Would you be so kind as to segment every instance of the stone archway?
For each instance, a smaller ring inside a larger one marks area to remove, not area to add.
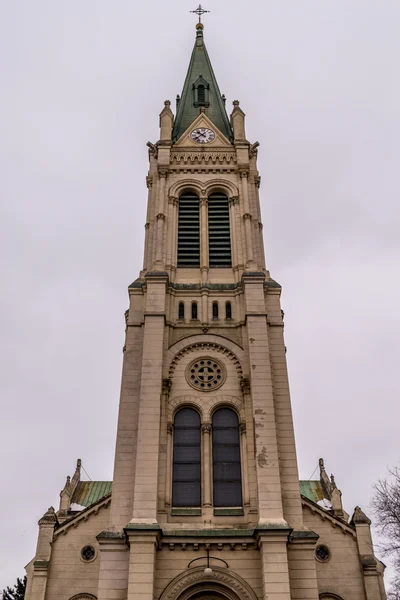
[[[211,576],[204,575],[204,566],[189,569],[179,575],[169,583],[160,596],[160,600],[257,600],[257,597],[249,585],[240,577],[235,573],[228,569],[213,567]]]

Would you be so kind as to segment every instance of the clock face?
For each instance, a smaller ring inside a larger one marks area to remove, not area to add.
[[[197,128],[191,132],[191,139],[197,143],[207,143],[212,142],[215,138],[215,133],[211,129],[205,128]]]

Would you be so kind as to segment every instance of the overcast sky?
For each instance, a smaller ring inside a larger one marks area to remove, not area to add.
[[[13,584],[35,552],[37,521],[51,504],[58,508],[59,493],[79,456],[91,479],[110,480],[112,473],[128,286],[141,269],[146,202],[147,141],[158,140],[158,117],[165,99],[173,100],[181,91],[194,40],[196,1],[68,0],[3,0],[0,4],[0,104],[1,418],[1,534],[0,588]],[[400,220],[399,156],[400,152],[399,0],[209,0],[205,24],[205,39],[222,93],[226,93],[229,110],[237,97],[247,115],[247,138],[260,143],[259,164],[267,259],[272,276],[283,285],[282,305],[285,312],[285,333],[301,478],[309,479],[322,455],[329,473],[334,472],[348,513],[358,504],[367,512],[374,482],[399,460]]]

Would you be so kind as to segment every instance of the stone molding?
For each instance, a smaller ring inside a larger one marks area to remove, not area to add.
[[[240,577],[235,573],[228,569],[212,566],[212,575],[207,577],[204,573],[204,565],[202,566],[189,569],[179,575],[169,583],[162,593],[159,600],[184,600],[202,589],[203,585],[207,590],[207,593],[212,593],[213,587],[216,593],[223,588],[226,596],[231,600],[257,600],[257,597],[249,585]]]
[[[168,369],[165,376],[172,379],[178,361],[185,355],[193,351],[204,352],[214,351],[231,359],[234,362],[238,375],[240,381],[243,377],[244,366],[246,363],[246,358],[244,350],[234,342],[218,335],[197,334],[181,339],[170,347],[167,352],[165,363],[165,368]]]
[[[168,402],[168,419],[169,423],[173,422],[174,416],[177,411],[184,406],[193,407],[199,412],[201,418],[201,422],[205,427],[212,422],[212,415],[217,409],[225,406],[233,409],[238,415],[240,423],[245,421],[244,404],[242,399],[232,396],[227,395],[225,396],[205,396],[201,393],[198,395],[184,395],[173,398]]]
[[[54,533],[54,538],[55,538],[62,534],[67,534],[68,530],[72,527],[76,528],[79,524],[88,520],[91,515],[97,515],[101,508],[107,508],[111,501],[111,493],[110,493],[95,504],[83,510],[75,516],[69,519],[62,524]]]
[[[202,165],[206,164],[221,165],[235,165],[237,161],[236,152],[231,150],[226,150],[222,148],[215,148],[211,151],[197,151],[190,148],[186,150],[182,149],[178,151],[172,151],[170,161],[172,165]]]
[[[215,191],[222,191],[227,194],[228,198],[235,196],[238,197],[239,193],[237,186],[227,179],[219,178],[211,178],[205,183],[193,178],[184,178],[172,184],[168,191],[168,195],[174,197],[179,197],[180,193],[186,190],[190,190],[197,194],[199,197],[208,196]]]
[[[83,593],[82,594],[78,594],[70,598],[72,599],[69,600],[97,600],[97,597],[91,594]]]
[[[337,527],[341,529],[344,534],[349,534],[356,538],[356,533],[355,529],[348,524],[337,517],[329,513],[325,510],[321,508],[316,504],[308,500],[302,495],[302,506],[307,508],[313,513],[318,515],[322,520],[326,520],[330,521],[333,527]]]

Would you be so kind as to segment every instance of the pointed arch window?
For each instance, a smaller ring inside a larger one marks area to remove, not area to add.
[[[185,192],[179,197],[178,214],[178,267],[200,267],[200,227],[199,198],[196,194],[189,192]]]
[[[242,484],[240,450],[240,439],[238,418],[235,412],[228,408],[221,408],[214,412],[212,420],[213,474],[213,481],[214,507],[238,507],[242,506]]]
[[[209,93],[210,87],[209,83],[200,75],[200,76],[193,85],[193,103],[195,107],[201,107],[199,106],[208,107],[210,104],[209,97]]]
[[[209,241],[209,267],[231,267],[231,249],[229,205],[228,198],[225,194],[219,193],[214,193],[209,196],[208,201],[208,219]]]
[[[189,408],[183,408],[176,413],[174,424],[173,467],[172,506],[177,507],[201,507],[201,444],[200,417],[196,410]]]

